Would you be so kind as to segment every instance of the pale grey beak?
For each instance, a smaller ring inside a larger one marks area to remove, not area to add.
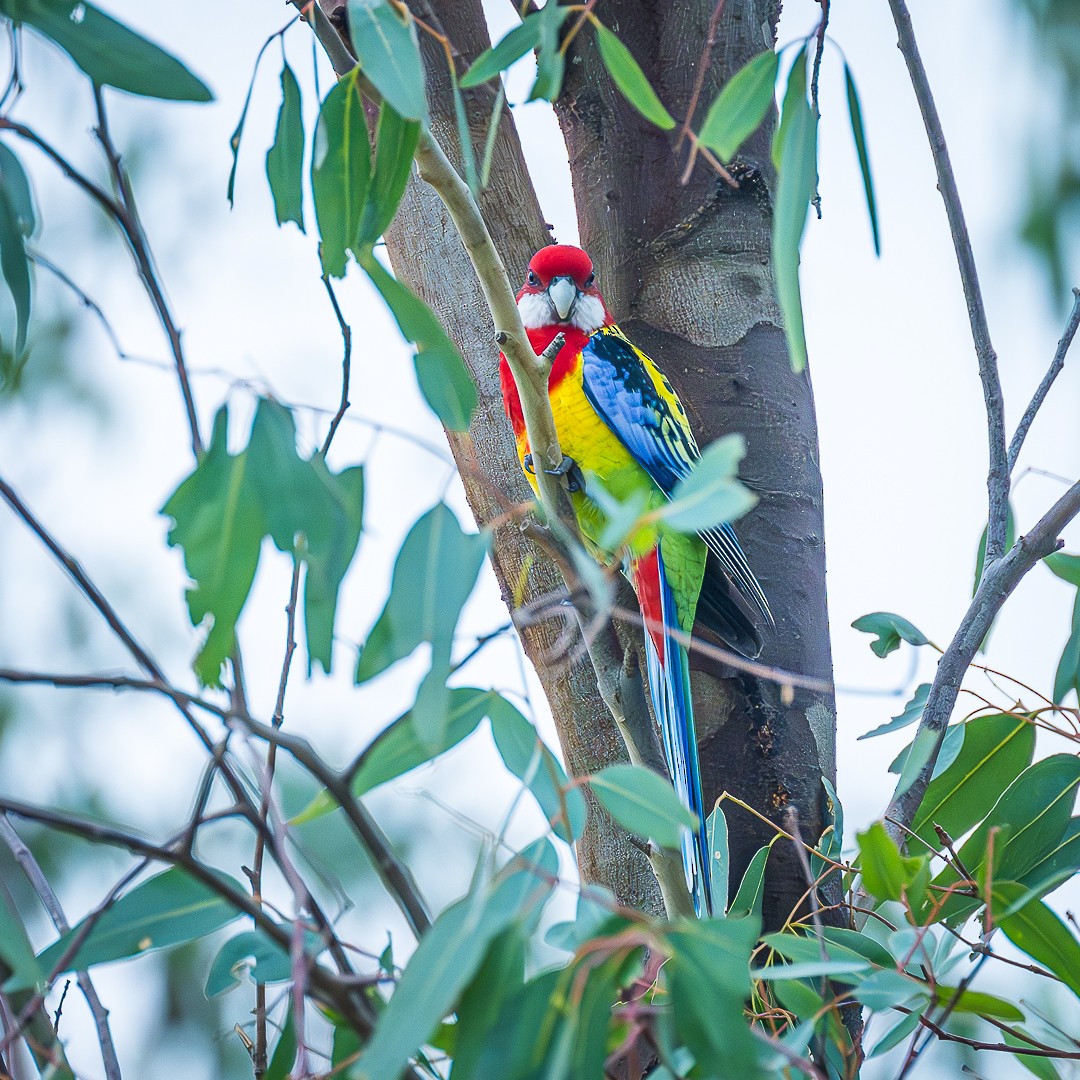
[[[553,279],[547,291],[550,299],[556,310],[561,321],[565,321],[568,317],[575,304],[579,294],[578,289],[572,278],[568,276],[561,276]]]

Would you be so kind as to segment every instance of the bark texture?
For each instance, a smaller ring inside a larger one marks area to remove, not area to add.
[[[826,601],[822,505],[815,412],[809,376],[791,372],[771,270],[771,117],[741,150],[735,191],[700,159],[686,185],[680,182],[688,148],[674,152],[674,136],[649,125],[619,94],[605,72],[592,35],[583,31],[572,44],[566,86],[556,108],[570,155],[582,243],[597,263],[599,284],[627,334],[659,362],[680,393],[702,444],[731,431],[744,433],[750,450],[741,471],[761,502],[736,528],[777,617],[776,633],[766,636],[763,662],[832,682]],[[694,695],[706,806],[727,790],[779,823],[787,805],[797,805],[805,839],[815,840],[822,829],[824,798],[821,776],[835,777],[835,707],[833,695],[800,690],[785,704],[776,683],[743,675],[702,671],[695,679]],[[608,0],[601,15],[628,46],[673,116],[682,119],[690,102],[716,0]],[[775,0],[729,0],[723,10],[694,121],[698,126],[725,81],[752,56],[772,47],[779,5]],[[790,913],[805,887],[790,843],[774,846],[766,881],[764,924],[775,927]],[[766,825],[728,804],[734,886],[754,851],[773,835]]]
[[[596,261],[601,288],[626,332],[657,360],[678,387],[702,444],[730,431],[744,432],[750,448],[743,472],[762,500],[738,530],[778,618],[762,657],[766,663],[829,680],[831,667],[825,594],[821,492],[813,401],[809,379],[790,370],[770,266],[770,119],[744,149],[741,187],[733,191],[700,161],[686,186],[679,183],[687,148],[676,154],[674,134],[652,128],[619,96],[605,72],[586,29],[570,48],[567,81],[557,109],[570,155],[582,242]],[[796,690],[793,701],[784,702],[777,684],[714,667],[696,674],[694,693],[707,804],[727,790],[778,822],[787,806],[796,804],[806,838],[816,839],[822,824],[822,775],[834,778],[835,709],[831,695]],[[479,387],[480,405],[469,435],[450,439],[477,522],[487,523],[530,494],[519,472],[499,393],[493,330],[467,257],[435,193],[414,178],[385,241],[396,273],[435,308],[466,358]],[[715,0],[607,0],[600,14],[628,45],[673,115],[681,118],[688,107]],[[571,771],[578,775],[625,756],[617,730],[599,696],[588,661],[551,663],[560,624],[523,628],[522,641],[543,682]],[[512,280],[522,273],[531,254],[549,240],[508,109],[503,111],[489,185],[481,197],[482,210]],[[659,894],[646,860],[593,802],[588,829],[579,849],[582,877],[609,886],[625,903],[659,911]],[[771,44],[779,5],[773,0],[728,0],[698,108],[697,123],[730,73]],[[511,526],[497,528],[492,561],[510,608],[562,587],[555,567]],[[479,0],[411,0],[417,14],[445,34],[459,52],[459,71],[489,43]],[[767,928],[781,924],[805,888],[790,844],[779,844],[769,862],[764,913]],[[460,152],[444,56],[431,39],[426,40],[433,133],[455,161]],[[734,883],[755,850],[773,835],[767,826],[728,804]],[[467,94],[474,144],[481,145],[495,95],[491,85]]]

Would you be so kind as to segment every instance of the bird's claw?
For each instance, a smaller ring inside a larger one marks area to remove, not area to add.
[[[559,465],[552,469],[543,470],[550,475],[565,477],[568,492],[573,493],[584,489],[585,485],[583,475],[574,458],[564,455]],[[522,460],[523,469],[530,475],[536,475],[532,453],[527,453]]]

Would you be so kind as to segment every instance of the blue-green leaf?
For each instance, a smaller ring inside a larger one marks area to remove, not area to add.
[[[493,47],[487,49],[478,56],[460,82],[461,88],[469,88],[477,86],[495,77],[539,44],[541,28],[540,12],[535,12],[525,17],[521,24],[510,31]]]
[[[814,195],[817,183],[817,115],[806,98],[806,49],[804,45],[793,64],[784,98],[782,118],[773,147],[779,175],[773,217],[772,256],[778,296],[793,370],[799,372],[806,366],[807,355],[799,280],[800,247],[810,202]]]
[[[768,111],[773,106],[779,56],[772,50],[760,54],[749,61],[729,79],[709,109],[698,138],[726,163],[734,157],[745,140],[761,125]]]
[[[857,90],[850,67],[845,63],[844,69],[846,92],[850,124],[858,158],[872,234],[875,254],[880,256],[880,240],[874,188],[860,103]]]
[[[897,730],[902,729],[920,720],[924,712],[931,684],[923,683],[918,686],[902,712],[891,720],[858,737],[859,740],[871,738]]]
[[[857,630],[878,636],[876,641],[870,643],[872,650],[880,657],[884,658],[899,647],[902,640],[916,646],[929,645],[929,639],[909,621],[900,616],[886,612],[876,612],[856,619],[851,625]]]
[[[1073,609],[1071,631],[1056,669],[1053,694],[1055,704],[1060,704],[1071,690],[1076,690],[1080,698],[1080,589],[1078,589]]]
[[[669,528],[681,532],[697,532],[736,520],[752,508],[758,500],[737,478],[737,468],[746,451],[745,438],[739,434],[730,434],[717,440],[707,447],[689,473],[675,486],[668,503],[657,515]]]
[[[98,85],[111,86],[138,95],[181,101],[206,102],[214,99],[208,87],[173,56],[84,0],[0,0],[0,12],[16,23],[26,23],[53,41]]]
[[[413,21],[398,6],[386,0],[348,0],[349,29],[356,54],[363,72],[383,97],[403,119],[423,122],[428,120],[424,69]]]
[[[266,155],[266,172],[274,202],[276,218],[279,225],[292,220],[304,231],[302,178],[305,141],[300,88],[292,69],[285,63],[281,73],[282,103],[279,110],[274,141]]]
[[[590,784],[596,797],[612,817],[627,830],[669,849],[679,849],[685,829],[695,830],[698,826],[697,816],[683,805],[671,784],[665,778],[645,767],[615,763],[590,776]]]
[[[642,116],[661,129],[670,130],[675,127],[675,121],[663,105],[641,68],[626,45],[610,30],[599,23],[595,23],[595,29],[599,54],[617,88]]]

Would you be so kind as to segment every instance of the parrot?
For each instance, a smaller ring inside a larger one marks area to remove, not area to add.
[[[735,651],[749,658],[759,654],[763,640],[746,610],[759,614],[771,628],[776,626],[765,593],[750,568],[733,529],[727,523],[698,534],[681,534],[647,525],[631,536],[623,552],[604,552],[602,538],[606,517],[591,485],[598,484],[617,500],[640,499],[645,511],[662,506],[701,456],[683,405],[670,382],[653,361],[620,331],[598,288],[591,257],[578,246],[555,244],[540,249],[531,259],[516,304],[533,350],[539,355],[562,333],[565,342],[551,363],[548,391],[571,499],[583,538],[595,555],[608,562],[622,554],[624,569],[635,591],[644,625],[647,681],[671,779],[681,801],[698,820],[697,831],[683,833],[682,852],[687,888],[698,916],[712,914],[711,873],[685,641],[698,618]],[[500,385],[522,468],[535,492],[537,484],[517,387],[504,354],[500,356]]]

